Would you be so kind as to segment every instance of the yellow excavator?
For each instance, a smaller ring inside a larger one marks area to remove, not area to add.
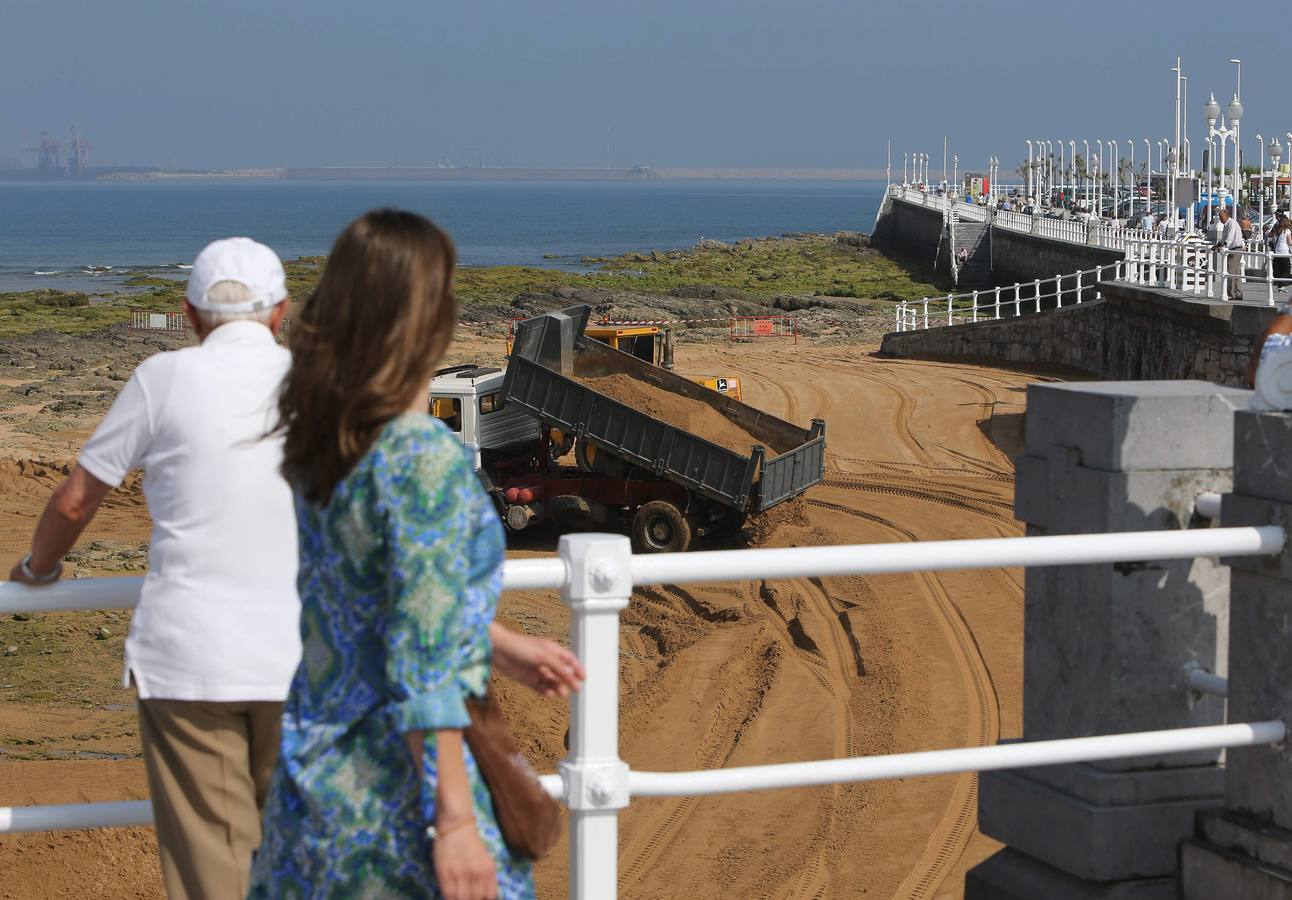
[[[670,370],[674,368],[672,331],[653,325],[598,325],[588,324],[584,334],[654,366]],[[577,465],[582,470],[616,476],[621,475],[620,468],[626,468],[620,460],[610,457],[598,463],[596,446],[586,442],[574,442],[572,436],[553,429],[550,436],[559,456],[573,448]],[[687,376],[688,380],[725,395],[739,402],[743,401],[740,378],[733,376]],[[509,334],[506,352],[511,355],[513,338]]]
[[[674,368],[672,330],[648,325],[590,325],[586,327],[585,335],[655,366],[671,370]],[[740,378],[733,376],[689,376],[683,376],[694,382],[738,401],[743,401]],[[507,355],[511,355],[513,338],[509,335],[507,341]]]

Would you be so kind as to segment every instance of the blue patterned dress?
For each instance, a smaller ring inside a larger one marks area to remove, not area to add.
[[[457,729],[469,723],[463,697],[483,694],[489,674],[489,630],[500,589],[504,544],[500,521],[461,447],[440,420],[413,412],[392,420],[323,508],[297,497],[303,654],[285,706],[281,752],[265,810],[264,839],[254,861],[250,898],[439,898],[425,826],[435,820],[436,751],[434,729]],[[502,840],[486,787],[468,749],[465,761],[480,833],[498,866],[500,898],[531,898],[534,891],[529,863],[512,858]],[[415,774],[403,732],[426,730],[423,773]]]

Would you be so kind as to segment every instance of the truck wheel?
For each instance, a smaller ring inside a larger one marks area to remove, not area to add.
[[[632,540],[638,552],[683,552],[689,547],[691,540],[691,525],[680,510],[670,502],[657,500],[644,503],[634,515],[632,525]]]

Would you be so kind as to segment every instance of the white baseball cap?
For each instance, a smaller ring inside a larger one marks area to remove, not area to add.
[[[215,241],[209,244],[199,253],[192,266],[186,290],[186,298],[196,309],[232,313],[253,312],[269,308],[287,298],[284,268],[279,258],[270,248],[247,237],[233,237]],[[225,281],[232,281],[245,285],[252,299],[240,304],[212,304],[207,296],[212,286]]]

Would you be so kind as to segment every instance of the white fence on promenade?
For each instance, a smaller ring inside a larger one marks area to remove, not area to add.
[[[633,586],[786,578],[1127,562],[1278,554],[1287,539],[1282,527],[1264,526],[889,544],[715,551],[633,556],[627,537],[596,534],[563,536],[556,557],[507,561],[504,572],[504,590],[556,589],[570,609],[570,644],[587,669],[587,685],[571,699],[570,750],[556,774],[542,776],[545,789],[569,807],[569,895],[580,900],[612,900],[617,892],[618,810],[641,796],[691,796],[965,772],[1278,743],[1287,733],[1283,721],[1267,721],[842,759],[791,762],[714,770],[662,772],[633,771],[619,757],[619,613],[629,605]],[[67,581],[39,589],[0,583],[0,614],[127,607],[137,602],[141,577]],[[0,833],[146,824],[152,819],[147,801],[0,808]]]
[[[1102,285],[1114,281],[1183,292],[1206,300],[1227,301],[1231,296],[1231,286],[1236,285],[1243,302],[1276,306],[1280,299],[1292,298],[1292,278],[1274,276],[1276,260],[1292,258],[1262,250],[1216,251],[1205,241],[1127,240],[1126,258],[1106,265],[1022,283],[897,303],[894,313],[895,331],[901,332],[995,320],[1064,307],[1102,298]],[[1227,260],[1238,258],[1242,275],[1230,275]]]
[[[1013,231],[1071,243],[1113,250],[1125,250],[1130,242],[1155,239],[1151,232],[1138,228],[1126,227],[1111,221],[1067,219],[1055,215],[1031,214],[965,202],[962,198],[931,193],[907,186],[891,185],[890,196],[912,203],[939,210],[944,216],[954,216],[959,219],[991,224]]]
[[[902,332],[1021,316],[1027,312],[1040,312],[1044,309],[1060,308],[1102,298],[1101,287],[1104,282],[1122,279],[1126,263],[1118,261],[1103,266],[1012,285],[961,293],[950,293],[943,297],[926,297],[917,301],[900,301],[895,308],[895,331]]]

